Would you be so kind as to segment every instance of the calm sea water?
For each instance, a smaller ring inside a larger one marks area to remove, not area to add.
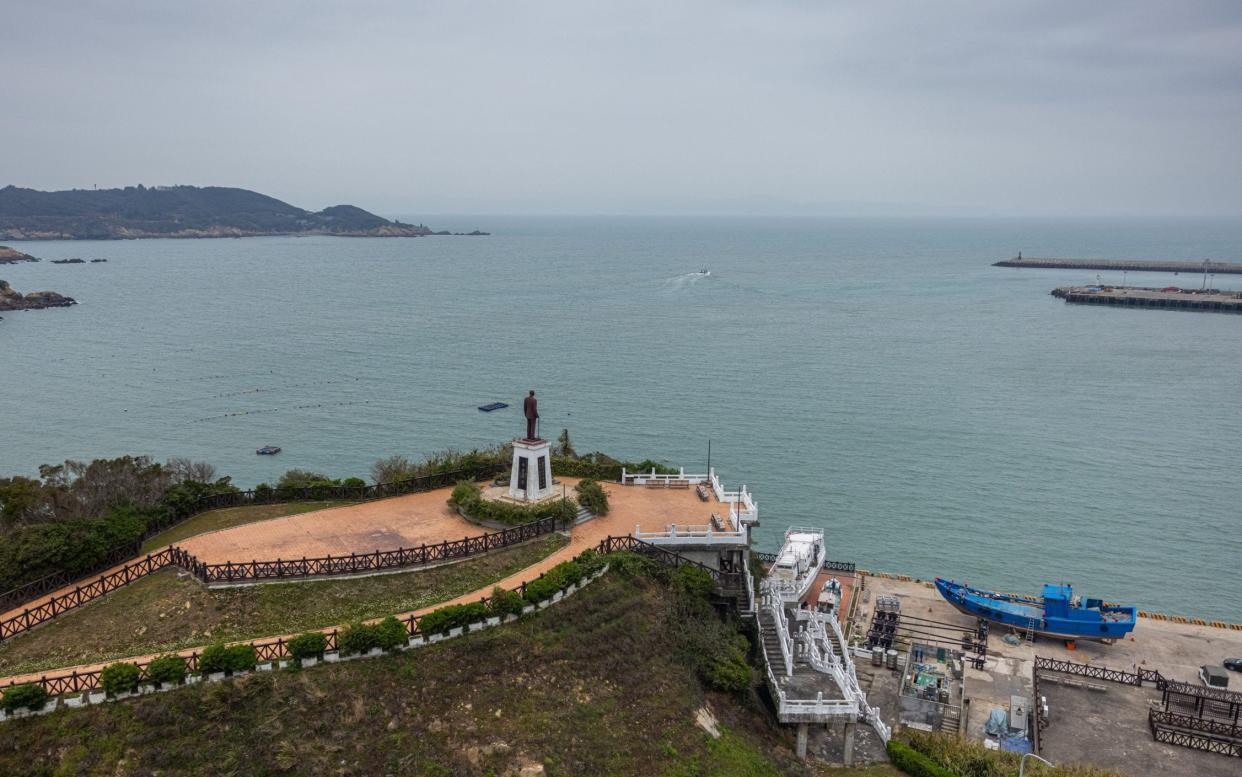
[[[106,257],[108,264],[8,266],[0,271],[19,291],[49,288],[78,298],[77,308],[9,314],[0,323],[0,473],[33,473],[39,463],[133,453],[206,459],[247,487],[294,467],[364,477],[375,458],[495,444],[520,432],[519,399],[533,386],[540,394],[545,436],[568,426],[578,448],[704,468],[709,437],[714,464],[730,484],[747,483],[760,502],[759,546],[774,550],[788,525],[822,526],[830,532],[831,556],[917,576],[945,575],[1007,590],[1034,590],[1045,581],[1071,581],[1083,592],[1163,610],[1242,620],[1242,476],[1242,316],[1071,307],[1047,295],[1055,285],[1093,280],[1096,273],[992,268],[990,262],[1013,254],[1235,260],[1242,258],[1242,225],[1223,223],[883,220],[520,219],[427,217],[449,229],[490,228],[493,237],[368,240],[320,238],[12,244],[45,259]],[[1199,285],[1203,278],[1129,275],[1130,283]],[[497,399],[516,407],[486,415],[474,407]],[[269,443],[285,447],[277,458],[256,457],[254,448]],[[1216,286],[1242,286],[1242,276],[1224,276]],[[686,275],[706,265],[710,280]]]

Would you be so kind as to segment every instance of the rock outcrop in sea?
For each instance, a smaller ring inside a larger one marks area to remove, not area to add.
[[[0,264],[14,264],[22,262],[39,262],[38,258],[29,255],[7,246],[0,246]]]
[[[78,303],[73,299],[51,291],[42,291],[30,292],[24,295],[12,289],[11,285],[6,281],[0,279],[0,311],[28,310],[55,307],[67,307]]]

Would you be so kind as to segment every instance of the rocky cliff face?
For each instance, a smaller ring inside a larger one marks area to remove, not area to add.
[[[24,295],[15,291],[7,281],[0,280],[0,311],[7,311],[37,309],[53,307],[67,307],[77,303],[74,299],[49,291],[43,291],[31,292]]]

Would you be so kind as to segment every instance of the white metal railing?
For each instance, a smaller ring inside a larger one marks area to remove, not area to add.
[[[758,521],[757,504],[744,484],[736,491],[727,491],[723,487],[713,467],[708,476],[717,501],[731,505],[731,513],[737,517],[740,522],[751,523]]]
[[[621,474],[621,483],[640,485],[650,482],[660,482],[664,483],[675,482],[684,482],[694,485],[707,483],[710,478],[710,474],[700,474],[686,473],[685,469],[681,468],[678,474],[658,474],[654,469],[649,472],[629,472],[622,467]]]
[[[819,618],[813,618],[807,632],[808,654],[812,667],[819,671],[828,673],[851,701],[857,704],[861,717],[875,730],[886,744],[891,736],[891,730],[881,719],[879,709],[868,704],[867,698],[858,681],[855,667],[838,620],[832,613]],[[841,652],[841,657],[836,656],[829,641],[831,638],[823,625],[826,620],[829,624]],[[829,660],[824,660],[818,642],[824,642]]]
[[[764,591],[762,596],[764,605],[767,609],[772,621],[780,645],[786,676],[791,676],[793,672],[793,659],[794,647],[785,613],[783,604],[779,597],[771,597],[768,592]]]
[[[715,530],[710,524],[669,524],[664,531],[643,531],[640,525],[636,525],[633,536],[638,539],[659,544],[746,544],[747,538],[746,530],[732,531]]]
[[[743,554],[743,572],[745,577],[747,594],[747,603],[746,614],[755,614],[757,609],[756,604],[753,580],[748,561],[749,553]]]
[[[836,699],[824,700],[822,692],[818,692],[815,699],[790,699],[777,681],[769,665],[765,661],[765,668],[768,680],[777,696],[777,705],[778,717],[799,716],[858,716],[858,706],[849,700]]]

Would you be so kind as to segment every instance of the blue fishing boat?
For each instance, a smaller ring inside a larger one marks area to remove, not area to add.
[[[975,589],[954,581],[936,578],[935,585],[940,594],[954,607],[965,614],[1036,634],[1060,639],[1111,640],[1123,637],[1134,629],[1136,621],[1135,607],[1108,604],[1098,599],[1081,600],[1073,595],[1071,586],[1046,584],[1043,588],[1042,600]]]

